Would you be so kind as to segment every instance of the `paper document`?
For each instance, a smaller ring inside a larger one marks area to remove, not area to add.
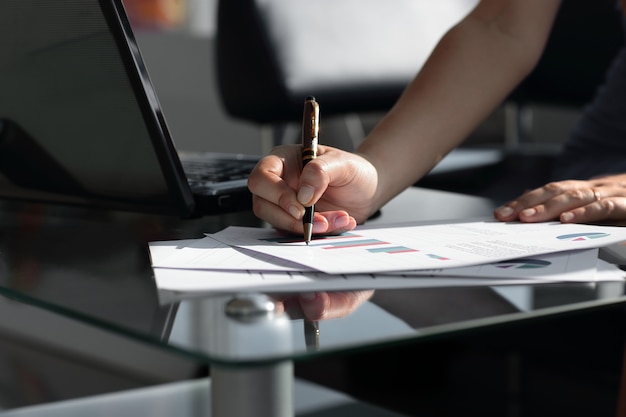
[[[159,290],[173,293],[183,297],[200,296],[207,294],[243,292],[305,292],[328,291],[364,290],[407,288],[490,286],[533,284],[556,282],[580,282],[623,281],[626,274],[615,266],[596,259],[591,259],[595,251],[591,250],[583,254],[584,259],[577,263],[567,262],[575,259],[572,253],[537,258],[555,260],[563,256],[568,259],[558,260],[555,264],[561,268],[560,273],[554,267],[551,273],[542,273],[540,269],[527,269],[525,273],[519,272],[509,277],[483,276],[476,271],[469,271],[468,275],[451,276],[362,274],[344,275],[330,275],[318,272],[280,272],[191,270],[164,268],[154,268],[155,280]],[[585,263],[578,272],[575,267]]]
[[[492,278],[488,279],[465,277],[417,277],[379,276],[371,274],[359,274],[347,276],[340,276],[328,275],[318,272],[272,273],[229,271],[195,270],[184,270],[155,268],[155,278],[158,290],[176,294],[180,297],[185,298],[210,294],[227,294],[243,292],[284,293],[334,291],[374,290],[406,288],[448,287],[461,286],[483,286],[537,284],[549,282],[522,278],[514,279],[504,279]]]
[[[626,241],[626,228],[584,225],[566,225],[555,222],[535,224],[502,223],[488,219],[447,223],[426,223],[377,227],[360,227],[351,233],[315,238],[307,248],[299,236],[287,236],[272,229],[262,228],[230,227],[200,239],[150,242],[149,247],[156,283],[159,290],[186,297],[214,293],[228,293],[245,291],[268,292],[292,292],[456,286],[485,286],[555,282],[593,282],[603,280],[624,280],[625,272],[598,259],[598,248]]]
[[[153,267],[188,269],[240,270],[269,271],[304,271],[313,269],[280,258],[253,251],[232,247],[208,236],[204,238],[191,240],[150,242],[149,246]]]
[[[234,268],[230,270],[162,268],[154,267],[156,284],[159,290],[176,293],[178,297],[200,296],[211,293],[254,292],[284,292],[325,291],[461,286],[484,286],[534,284],[553,282],[590,282],[612,280],[623,280],[625,273],[615,266],[604,263],[601,275],[595,268],[602,262],[597,259],[597,249],[591,249],[544,255],[528,259],[521,259],[517,262],[500,263],[440,270],[407,271],[402,274],[341,274],[333,275],[312,271],[272,271],[265,268],[256,271]],[[178,250],[173,242],[168,248],[166,241],[151,246],[152,257],[170,256]],[[236,249],[229,248],[236,253]]]
[[[339,235],[314,238],[308,246],[303,242],[301,237],[287,236],[270,229],[242,227],[230,227],[210,236],[227,245],[253,251],[281,259],[286,263],[280,266],[299,264],[308,268],[331,274],[382,273],[411,270],[451,268],[476,265],[557,252],[594,248],[605,246],[626,240],[626,228],[575,224],[563,224],[558,222],[536,223],[504,223],[491,219],[477,221],[445,223],[423,223],[382,227],[360,227],[351,232]]]

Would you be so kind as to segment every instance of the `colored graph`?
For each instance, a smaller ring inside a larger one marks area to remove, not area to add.
[[[568,234],[557,236],[558,240],[579,241],[585,241],[593,239],[597,239],[607,237],[611,235],[603,232],[585,232],[583,233],[578,233]]]
[[[362,239],[360,240],[338,241],[331,242],[327,242],[312,244],[309,246],[319,246],[326,250],[339,249],[351,248],[367,246],[380,245],[387,245],[390,243],[376,239]]]
[[[545,260],[535,259],[517,259],[512,261],[504,261],[493,264],[496,268],[507,269],[531,269],[544,268],[552,264],[550,262]]]
[[[433,259],[445,261],[446,260],[450,260],[450,258],[441,256],[434,254],[427,254],[428,257]]]
[[[343,249],[363,247],[380,246],[375,248],[366,248],[367,251],[371,253],[397,254],[415,252],[419,252],[419,250],[403,246],[388,246],[392,243],[374,238],[365,238],[360,235],[352,233],[342,233],[344,234],[325,236],[314,236],[309,246],[312,247],[319,247],[324,250]],[[263,238],[258,240],[260,240],[272,243],[284,244],[295,243],[302,243],[301,237],[283,236],[280,237]],[[444,260],[448,258],[438,257],[435,255],[426,255],[430,257]]]
[[[374,253],[380,253],[395,254],[402,253],[415,252],[419,252],[418,250],[402,246],[391,246],[393,247],[389,247],[377,248],[367,249],[369,252]]]

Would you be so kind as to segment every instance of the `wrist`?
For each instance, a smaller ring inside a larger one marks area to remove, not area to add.
[[[368,214],[368,218],[372,216],[388,201],[389,197],[385,195],[384,190],[389,187],[384,186],[384,180],[383,169],[379,169],[375,158],[370,155],[366,152],[360,152],[358,151],[354,153],[364,161],[360,165],[368,168],[362,168],[362,169],[371,171],[365,175],[371,187],[369,193],[370,197],[366,201],[367,206],[366,206],[365,210]]]

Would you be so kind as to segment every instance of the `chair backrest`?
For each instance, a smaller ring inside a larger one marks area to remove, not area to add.
[[[220,0],[218,4],[216,47],[217,82],[222,102],[227,113],[233,117],[260,123],[273,123],[300,120],[303,97],[314,95],[323,103],[325,115],[386,110],[390,108],[424,62],[441,36],[477,4],[477,0],[247,0]],[[621,25],[622,15],[615,0],[569,0],[563,2],[545,52],[536,69],[510,96],[510,100],[522,103],[542,103],[580,106],[589,100],[603,79],[605,70],[623,41]]]
[[[302,104],[306,96],[314,94],[323,105],[324,115],[377,111],[385,111],[390,108],[419,69],[443,34],[474,7],[478,0],[252,0],[222,0],[218,2],[216,45],[216,61],[219,92],[226,112],[233,117],[264,124],[301,120]]]

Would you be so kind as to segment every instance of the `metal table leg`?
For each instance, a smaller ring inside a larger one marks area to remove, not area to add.
[[[257,294],[246,294],[218,304],[214,322],[216,325],[212,332],[211,353],[217,358],[225,358],[226,360],[211,364],[212,417],[241,417],[254,415],[256,417],[294,417],[293,392],[294,377],[292,360],[279,358],[287,357],[292,351],[291,323],[287,315],[275,313],[275,305],[269,297]]]

